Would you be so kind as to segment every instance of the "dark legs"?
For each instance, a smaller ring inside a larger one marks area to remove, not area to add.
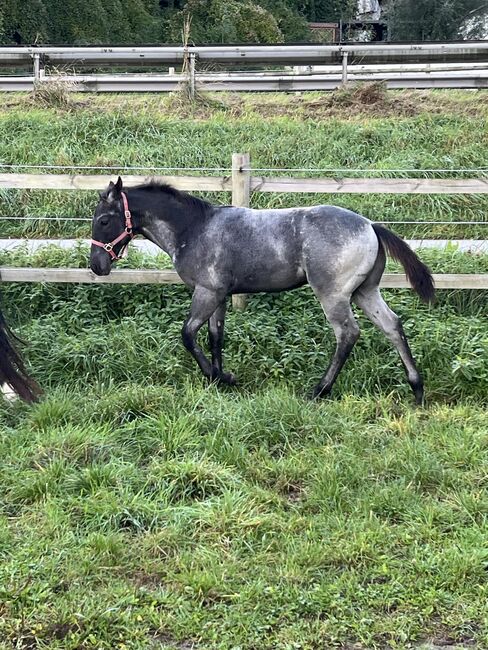
[[[222,365],[222,352],[226,306],[225,299],[217,308],[209,319],[208,324],[209,343],[212,357],[212,378],[226,384],[233,385],[237,382],[232,373],[223,372]]]
[[[197,287],[194,292],[189,316],[182,329],[182,338],[185,348],[190,352],[197,362],[203,374],[210,379],[225,383],[236,383],[232,374],[222,372],[222,347],[225,312],[225,297],[202,287]],[[197,342],[197,333],[206,321],[209,321],[209,338],[212,355],[212,364],[208,359]]]

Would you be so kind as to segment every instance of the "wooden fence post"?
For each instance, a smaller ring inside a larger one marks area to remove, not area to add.
[[[250,201],[250,181],[251,177],[250,168],[250,156],[248,153],[244,154],[233,153],[232,158],[232,205],[238,207],[249,207]],[[243,310],[246,308],[247,300],[246,294],[237,294],[232,296],[232,305],[234,309]]]

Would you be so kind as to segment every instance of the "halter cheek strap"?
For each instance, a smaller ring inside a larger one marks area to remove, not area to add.
[[[92,244],[102,248],[109,253],[112,262],[113,261],[122,259],[127,251],[129,243],[134,237],[132,219],[128,204],[128,201],[125,193],[121,192],[124,210],[125,224],[124,231],[119,236],[109,243],[100,242],[93,239],[91,241]],[[129,239],[121,249],[119,256],[113,250],[116,245],[127,238],[128,236]]]

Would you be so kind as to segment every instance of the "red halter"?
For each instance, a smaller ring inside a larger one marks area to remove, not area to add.
[[[125,193],[121,192],[122,201],[123,201],[125,221],[125,227],[123,232],[114,240],[108,243],[100,242],[92,239],[91,243],[102,248],[109,253],[112,261],[119,260],[123,257],[127,250],[129,244],[132,239],[135,236],[133,232],[133,226],[127,198]],[[129,239],[121,249],[120,254],[117,256],[113,249],[121,241],[127,237],[129,237]]]

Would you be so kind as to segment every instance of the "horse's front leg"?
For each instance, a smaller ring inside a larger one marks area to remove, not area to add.
[[[212,357],[212,375],[215,380],[225,384],[232,385],[236,385],[236,377],[231,373],[223,372],[222,365],[222,352],[224,332],[224,328],[226,309],[226,302],[225,299],[217,308],[209,319],[208,324],[209,343]]]
[[[185,322],[182,329],[182,338],[185,348],[190,352],[197,362],[203,374],[208,378],[212,380],[220,378],[214,376],[213,366],[210,362],[197,342],[197,336],[198,332],[204,323],[209,320],[224,299],[225,296],[219,293],[197,285],[194,291],[192,299],[190,314],[188,318]]]

